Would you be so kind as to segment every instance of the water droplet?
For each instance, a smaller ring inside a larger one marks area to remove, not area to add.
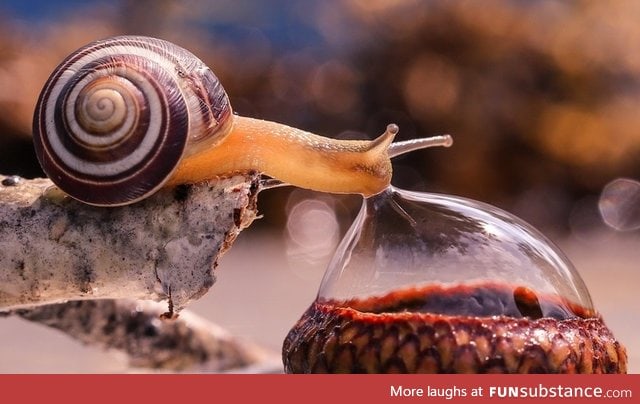
[[[4,178],[1,182],[3,186],[14,186],[18,185],[21,180],[21,177],[14,175]]]
[[[393,309],[457,315],[506,315],[514,317],[536,317],[549,316],[559,318],[583,317],[582,309],[590,313],[593,308],[586,286],[565,255],[539,232],[515,216],[486,204],[458,197],[406,191],[390,187],[386,192],[364,200],[360,213],[337,250],[322,283],[318,297],[319,301],[343,302],[347,305],[357,305],[361,309],[372,302],[401,296],[411,308],[399,307]]]

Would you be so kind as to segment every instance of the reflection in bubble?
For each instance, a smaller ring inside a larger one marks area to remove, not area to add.
[[[611,182],[605,186],[600,197],[599,206],[600,213],[605,223],[614,229],[620,231],[628,231],[635,230],[640,228],[640,182],[630,179],[620,178]]]
[[[301,268],[312,268],[317,264],[324,264],[326,260],[333,251],[338,241],[339,233],[339,224],[332,206],[324,201],[313,199],[303,199],[291,207],[289,212],[286,226],[287,234],[286,252],[292,268],[298,269],[298,275]]]

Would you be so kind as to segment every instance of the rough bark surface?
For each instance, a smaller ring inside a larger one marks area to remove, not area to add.
[[[199,372],[233,372],[262,367],[261,371],[283,371],[278,357],[261,349],[254,345],[234,337],[223,329],[185,310],[174,320],[162,320],[160,316],[167,307],[159,303],[146,301],[102,299],[97,300],[74,301],[61,304],[45,305],[30,309],[23,309],[12,312],[26,319],[57,329],[82,342],[106,349],[119,351],[125,354],[131,367],[164,371]]]
[[[73,300],[108,298],[126,298],[150,300],[169,299],[169,305],[177,311],[206,292],[215,281],[214,270],[217,261],[242,229],[250,224],[256,215],[257,175],[239,175],[232,178],[163,190],[139,203],[123,207],[105,208],[93,207],[76,201],[63,194],[47,179],[30,180],[0,176],[0,283],[0,312],[16,309]]]

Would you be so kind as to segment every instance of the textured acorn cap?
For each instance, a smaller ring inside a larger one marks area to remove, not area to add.
[[[560,320],[552,318],[529,319],[504,316],[478,317],[406,312],[396,313],[367,313],[346,307],[338,307],[330,302],[320,303],[314,302],[288,334],[283,344],[283,359],[286,372],[291,373],[627,373],[627,357],[625,348],[616,340],[601,318],[573,318]]]

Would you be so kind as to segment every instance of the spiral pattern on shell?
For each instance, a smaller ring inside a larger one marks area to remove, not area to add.
[[[38,158],[44,170],[54,183],[71,196],[86,203],[103,206],[123,205],[137,201],[154,192],[163,185],[174,171],[180,159],[192,149],[202,145],[210,146],[218,142],[225,133],[232,114],[227,95],[212,71],[194,55],[179,46],[159,39],[133,36],[121,36],[98,41],[83,47],[65,59],[50,76],[40,95],[34,117],[34,141]]]

